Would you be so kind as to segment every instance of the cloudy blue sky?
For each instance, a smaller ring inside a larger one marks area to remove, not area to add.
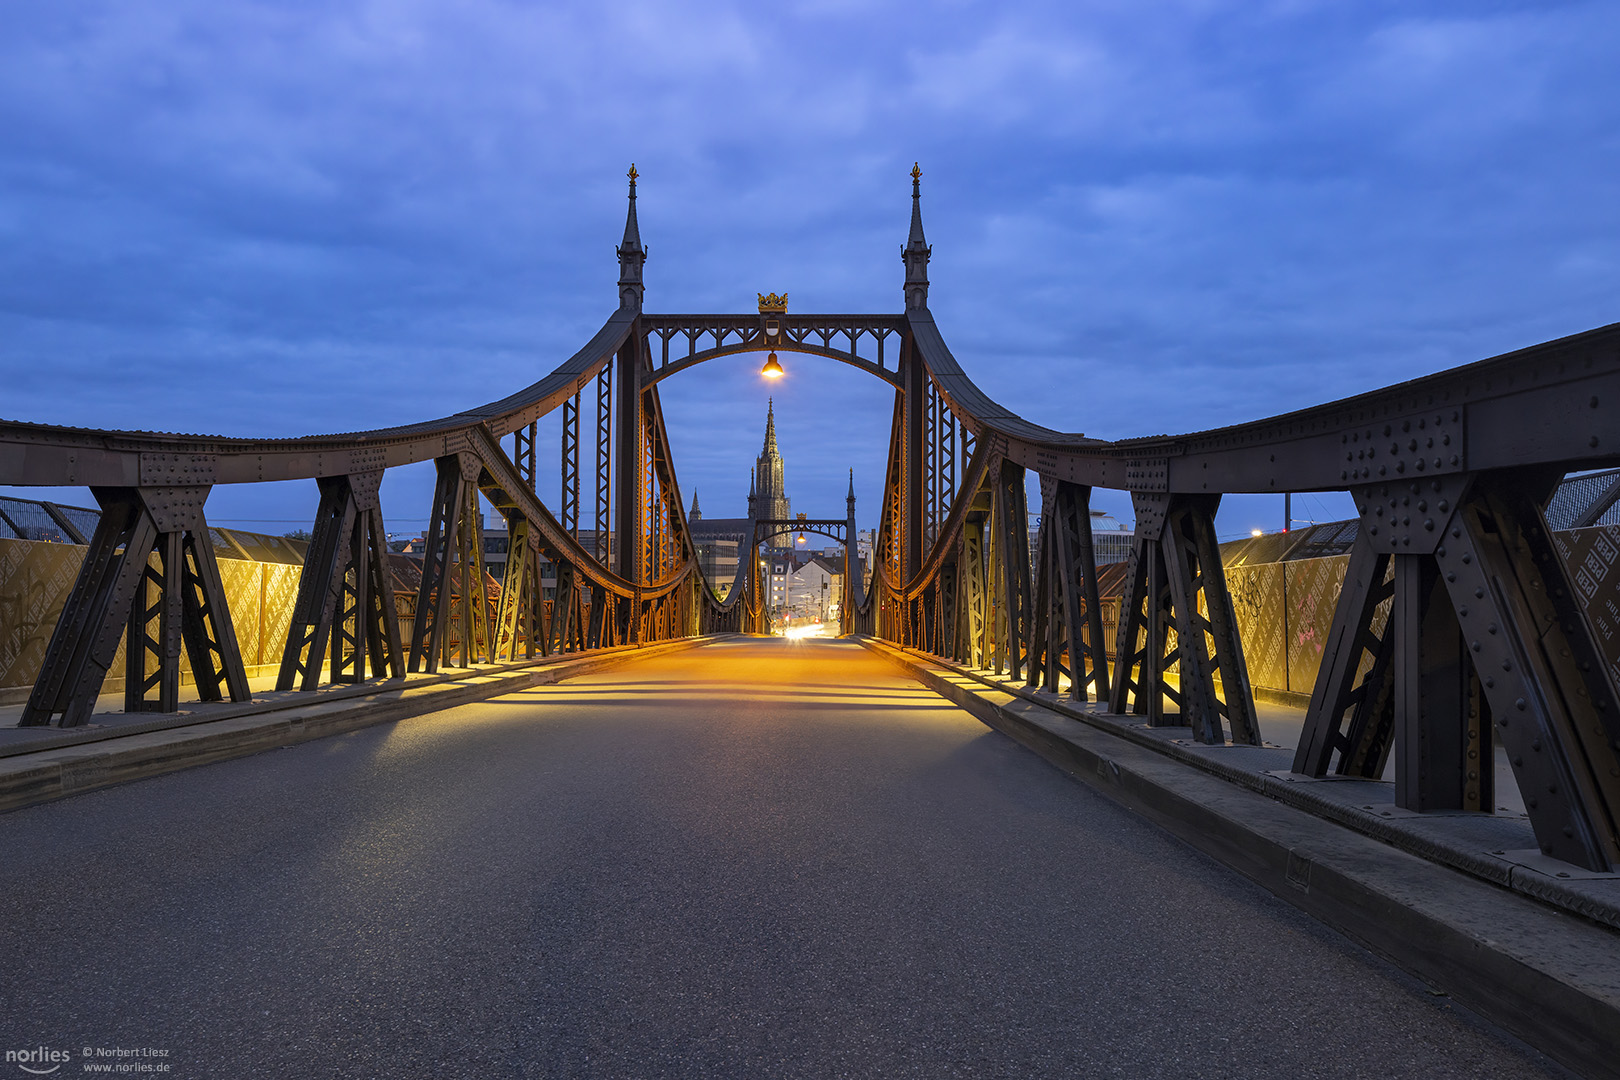
[[[263,435],[349,430],[426,418],[506,395],[573,353],[613,308],[625,167],[638,164],[650,311],[748,311],[756,291],[788,291],[796,311],[898,311],[911,162],[922,161],[935,313],[964,368],[1005,404],[1048,426],[1113,437],[1208,428],[1320,402],[1620,319],[1620,8],[1612,3],[1381,3],[1369,0],[701,4],[164,0],[163,4],[10,0],[0,51],[0,416],[56,423]],[[797,358],[775,392],[795,510],[838,513],[851,466],[864,508],[875,508],[891,404],[878,383],[832,363]],[[682,483],[712,515],[740,513],[767,392],[750,363],[713,363],[664,385]],[[309,519],[314,483],[216,491],[213,519],[280,533]],[[389,477],[384,509],[396,531],[420,529],[431,482],[420,468]],[[1224,535],[1281,521],[1277,500],[1254,497],[1222,512]],[[1342,514],[1343,500],[1305,499],[1296,517]]]

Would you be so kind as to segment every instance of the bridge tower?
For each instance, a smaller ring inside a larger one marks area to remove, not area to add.
[[[643,269],[648,254],[640,238],[636,207],[637,171],[632,163],[629,173],[627,217],[623,240],[616,252],[620,265],[619,287],[622,310],[633,311],[637,317],[632,331],[618,351],[615,362],[619,386],[614,488],[617,494],[614,509],[618,575],[639,585],[646,579],[641,540],[646,528],[646,471],[643,465],[644,420],[642,378],[645,365],[639,316],[644,298]]]
[[[929,469],[926,460],[935,441],[929,416],[930,376],[917,351],[914,328],[905,332],[899,369],[901,388],[897,404],[903,423],[903,446],[900,477],[899,562],[902,580],[908,580],[919,570],[927,546],[924,535],[929,508],[926,493]],[[914,320],[930,318],[927,302],[929,284],[927,269],[932,251],[925,238],[920,205],[920,165],[914,163],[911,219],[908,240],[901,254],[905,267],[904,297],[908,324],[914,326]]]
[[[904,295],[907,312],[926,310],[929,283],[927,269],[931,256],[931,246],[927,244],[924,234],[920,206],[920,165],[915,163],[911,175],[913,182],[913,205],[908,240],[902,252],[902,257],[906,270]]]

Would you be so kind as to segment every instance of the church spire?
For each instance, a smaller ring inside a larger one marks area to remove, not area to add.
[[[785,467],[783,458],[779,450],[774,419],[774,398],[768,404],[767,422],[763,449],[757,459],[755,473],[757,479],[756,500],[750,504],[757,508],[757,520],[785,520],[791,517],[791,504],[785,493]],[[769,546],[776,548],[791,548],[791,538],[785,535],[768,540]]]
[[[694,487],[691,509],[688,514],[689,523],[695,523],[701,520],[701,511],[699,507],[698,494]]]
[[[622,243],[616,250],[620,265],[620,283],[621,307],[629,307],[640,311],[644,295],[643,266],[647,256],[647,251],[640,239],[636,208],[636,182],[639,175],[633,163],[627,174],[629,182],[627,219]]]
[[[904,294],[907,311],[926,309],[928,288],[927,265],[931,257],[931,248],[926,241],[923,228],[920,205],[920,165],[915,162],[911,175],[913,182],[913,201],[910,231],[907,243],[901,253],[906,269]]]
[[[847,503],[851,514],[853,514],[855,499],[855,493],[853,485],[853,469],[849,469],[849,486],[847,498]]]
[[[768,410],[767,425],[762,456],[771,457],[779,455],[776,432],[774,424],[774,398],[768,400]]]

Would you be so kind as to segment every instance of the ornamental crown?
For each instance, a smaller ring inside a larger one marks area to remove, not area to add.
[[[772,292],[768,294],[758,294],[758,309],[760,313],[787,313],[788,298],[786,294],[779,295]]]

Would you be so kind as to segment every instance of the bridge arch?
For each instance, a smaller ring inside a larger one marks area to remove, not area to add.
[[[640,322],[653,372],[643,377],[642,386],[653,386],[673,375],[713,359],[740,354],[789,353],[826,357],[861,370],[899,389],[903,388],[898,348],[885,348],[890,341],[903,341],[906,331],[904,316],[885,315],[821,315],[789,316],[785,313],[761,312],[759,316],[723,316],[641,315]],[[670,344],[685,338],[686,353],[671,352]],[[698,347],[708,338],[708,347]]]
[[[762,530],[756,533],[755,546],[761,545],[779,536],[807,533],[812,533],[823,536],[841,545],[847,545],[848,541],[845,536],[834,531],[832,527],[812,524],[802,525],[771,527],[769,531]]]

